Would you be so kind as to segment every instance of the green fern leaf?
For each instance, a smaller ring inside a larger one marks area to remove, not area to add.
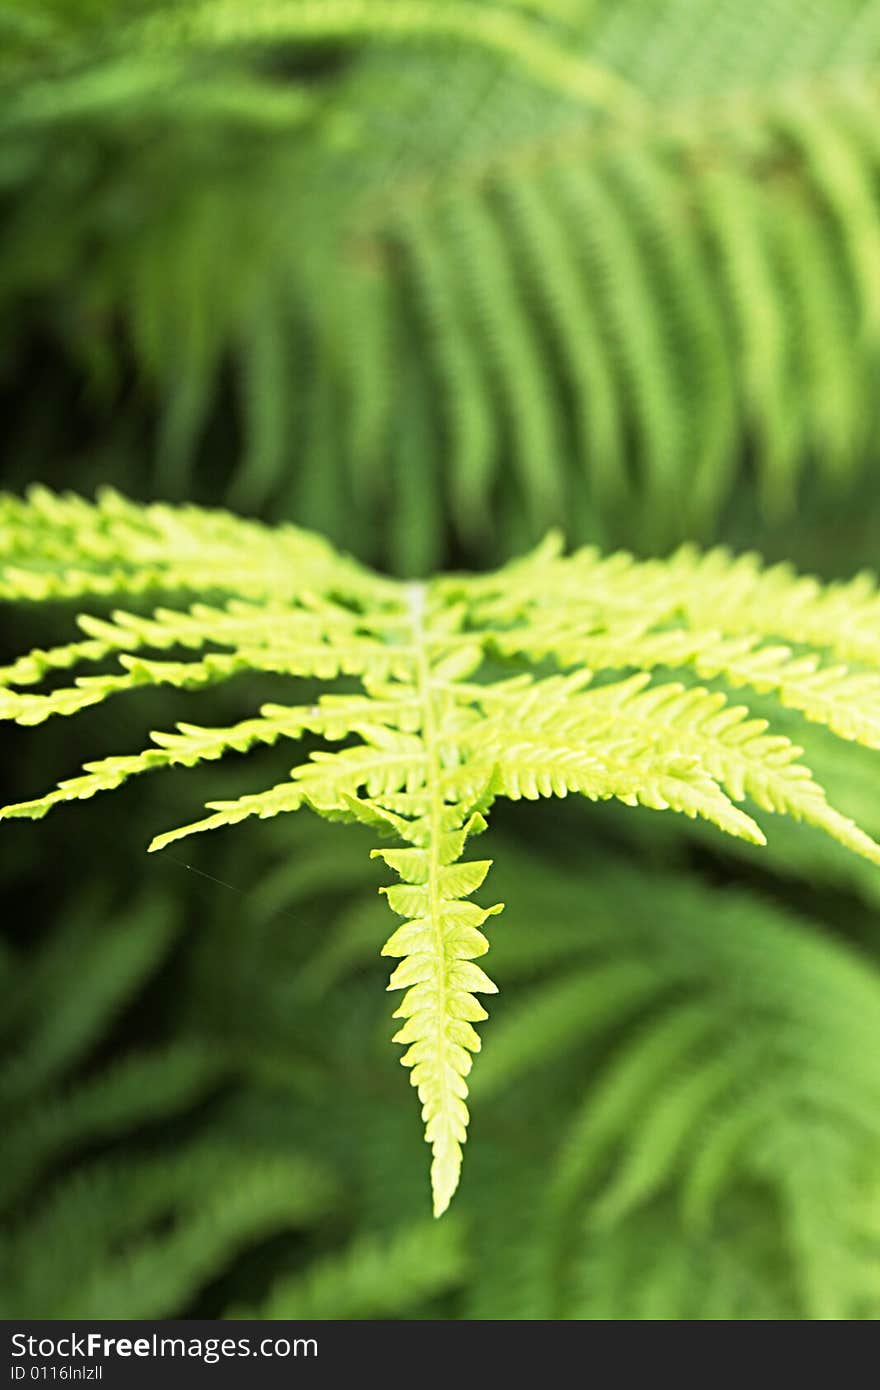
[[[85,641],[34,651],[6,667],[0,714],[26,725],[73,712],[139,686],[161,684],[188,689],[254,672],[326,682],[357,678],[361,692],[326,692],[309,705],[270,704],[225,729],[182,723],[141,753],[103,758],[41,797],[6,807],[3,816],[40,817],[59,802],[88,798],[145,771],[217,760],[228,752],[315,736],[340,748],[316,748],[273,788],[210,804],[208,818],[155,837],[153,850],[198,831],[308,808],[329,819],[361,820],[395,836],[405,847],[376,851],[400,881],[384,890],[390,908],[405,920],[383,947],[398,962],[388,988],[406,990],[395,1016],[433,1152],[434,1213],[445,1210],[457,1186],[468,1117],[467,1082],[485,1010],[476,996],[497,988],[476,962],[489,948],[485,922],[501,908],[474,904],[491,862],[461,857],[497,797],[529,800],[572,793],[703,818],[736,837],[762,844],[764,833],[742,803],[805,821],[876,865],[880,846],[834,806],[801,759],[802,749],[743,704],[730,704],[723,687],[748,691],[830,729],[839,738],[877,747],[880,716],[879,600],[868,578],[828,589],[783,568],[763,570],[754,558],[682,551],[665,563],[585,550],[563,558],[553,537],[530,556],[490,575],[441,577],[426,583],[391,582],[336,554],[324,541],[288,526],[274,530],[218,512],[135,505],[107,492],[94,504],[36,489],[26,501],[4,498],[0,587],[9,600],[139,597],[149,613],[85,614]],[[575,979],[552,1004],[561,1040],[582,996],[588,984]],[[118,669],[78,677],[43,694],[30,688],[76,667],[110,663]],[[646,1182],[637,1154],[621,1176],[617,1205],[641,1192]],[[642,988],[624,972],[605,998]],[[657,1117],[660,1150],[677,1138]],[[657,679],[661,665],[680,671],[682,680]],[[708,690],[694,682],[709,677],[723,688]]]
[[[105,325],[119,321],[151,399],[152,477],[162,495],[190,496],[209,427],[218,420],[226,363],[234,367],[245,450],[211,470],[233,504],[299,518],[349,543],[350,518],[334,499],[350,491],[376,523],[363,545],[415,573],[433,564],[440,518],[479,555],[495,540],[482,519],[498,507],[525,546],[549,523],[655,551],[685,536],[710,536],[738,488],[753,489],[770,520],[791,512],[815,477],[841,490],[869,466],[878,446],[874,391],[880,307],[875,270],[880,244],[878,86],[880,0],[852,0],[806,9],[798,0],[720,5],[711,0],[511,5],[498,0],[205,0],[190,6],[152,0],[134,20],[111,3],[59,12],[57,5],[16,6],[0,68],[0,138],[15,215],[4,229],[2,298],[10,318],[37,299],[69,365],[126,416],[136,407],[121,399]],[[84,157],[57,170],[51,152],[73,136]],[[28,406],[44,411],[41,399],[23,360],[19,375]],[[509,459],[517,480],[512,495],[498,499],[497,480]],[[285,84],[265,55],[284,60]]]

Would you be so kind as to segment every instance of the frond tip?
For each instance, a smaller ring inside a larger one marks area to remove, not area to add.
[[[410,1081],[417,1088],[433,1158],[431,1174],[435,1217],[445,1212],[458,1184],[468,1119],[466,1078],[482,1041],[473,1025],[488,1016],[475,995],[498,992],[496,986],[474,960],[487,952],[490,944],[480,929],[488,917],[501,911],[501,904],[485,909],[464,900],[481,886],[492,861],[458,862],[466,835],[482,825],[457,809],[436,805],[403,832],[416,849],[373,851],[401,876],[402,883],[383,889],[393,910],[408,919],[383,946],[382,954],[401,959],[389,981],[388,990],[407,989],[393,1017],[405,1020],[392,1041],[408,1047],[401,1064],[411,1068]]]
[[[382,950],[398,961],[387,987],[406,991],[394,1015],[430,1143],[435,1213],[444,1212],[457,1186],[468,1120],[467,1081],[486,1011],[477,997],[497,989],[476,961],[489,949],[484,924],[499,908],[473,903],[491,863],[461,858],[496,797],[529,800],[572,793],[704,818],[730,834],[762,845],[765,833],[741,803],[809,824],[876,864],[880,846],[829,801],[794,743],[764,716],[783,705],[803,721],[806,743],[811,720],[848,741],[880,748],[880,599],[870,578],[827,587],[780,567],[765,570],[755,558],[683,550],[664,562],[583,550],[565,558],[554,543],[492,575],[445,577],[421,585],[390,582],[340,556],[321,539],[287,526],[274,530],[218,512],[133,504],[108,493],[93,504],[36,489],[27,500],[0,499],[0,594],[11,600],[84,599],[93,610],[78,619],[86,638],[22,656],[1,671],[0,716],[29,726],[147,684],[193,689],[255,672],[311,681],[359,680],[361,691],[326,692],[313,703],[268,705],[223,729],[182,723],[141,752],[101,758],[42,797],[7,806],[0,815],[39,818],[59,802],[86,799],[149,770],[200,763],[309,735],[326,742],[270,789],[210,804],[207,818],[156,837],[152,850],[192,833],[307,807],[327,819],[359,820],[396,837],[403,847],[375,851],[400,880],[382,890],[402,922]],[[120,597],[141,611],[102,611]]]

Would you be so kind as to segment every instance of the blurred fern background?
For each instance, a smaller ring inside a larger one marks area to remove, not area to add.
[[[0,377],[4,486],[38,480],[83,491],[110,481],[134,497],[186,499],[311,526],[394,574],[495,563],[561,522],[569,539],[662,554],[683,539],[751,547],[837,577],[878,563],[880,486],[880,2],[861,0],[3,0],[0,6]],[[200,843],[183,858],[147,859],[142,848],[168,819],[176,774],[40,828],[4,823],[0,843],[6,925],[0,949],[1,1314],[8,1317],[876,1319],[880,1307],[880,876],[816,834],[781,821],[765,851],[611,806],[506,807],[486,837],[506,915],[493,937],[493,973],[502,990],[473,1082],[478,1108],[462,1190],[449,1217],[428,1219],[419,1124],[388,1040],[380,879],[359,832],[285,818]],[[139,742],[116,708],[41,734],[39,778],[27,729],[7,733],[4,762],[17,786],[69,774],[94,734],[118,752]],[[837,744],[815,770],[840,805],[878,835],[880,799],[867,752]],[[37,640],[24,607],[3,615],[9,654]],[[186,695],[153,694],[154,726],[187,717]],[[210,799],[214,771],[203,767],[191,797]],[[207,719],[222,724],[229,698],[217,690]]]

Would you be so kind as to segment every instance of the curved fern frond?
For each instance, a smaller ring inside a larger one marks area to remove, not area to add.
[[[304,1156],[236,1153],[216,1142],[191,1141],[172,1154],[145,1156],[125,1164],[108,1159],[85,1166],[55,1185],[50,1196],[25,1223],[18,1218],[0,1245],[0,1275],[10,1313],[33,1305],[54,1306],[69,1316],[95,1317],[103,1306],[120,1314],[134,1307],[148,1316],[160,1317],[200,1291],[215,1270],[276,1231],[303,1229],[319,1220],[336,1195],[333,1182],[323,1170]],[[46,1237],[53,1228],[62,1238],[54,1248]],[[25,1271],[25,1279],[15,1277],[15,1270]]]
[[[594,886],[589,907],[566,925],[567,953],[552,944],[545,957],[541,934],[531,933],[531,967],[547,974],[499,1020],[475,1090],[484,1106],[532,1073],[536,1087],[569,1055],[580,1059],[576,1075],[589,1075],[545,1187],[539,1222],[545,1244],[545,1281],[570,1316],[601,1316],[601,1307],[629,1308],[623,1289],[582,1285],[578,1261],[595,1262],[627,1250],[629,1229],[649,1232],[661,1207],[670,1228],[666,1252],[713,1239],[726,1251],[729,1242],[717,1233],[731,1224],[766,1235],[774,1226],[788,1273],[781,1282],[803,1317],[831,1319],[865,1315],[865,1300],[876,1301],[877,1252],[864,1235],[873,1228],[874,1174],[880,1139],[876,1053],[878,977],[871,960],[810,922],[744,890],[713,889],[694,879],[587,852],[585,870]],[[563,867],[524,853],[506,856],[500,875],[526,935],[526,923],[557,902],[570,905],[578,898]],[[675,1281],[664,1291],[646,1276],[639,1297],[652,1287],[668,1308],[676,1304]],[[503,939],[497,943],[497,970],[504,976],[517,959]],[[583,997],[561,998],[568,982],[583,980]],[[770,1265],[752,1253],[743,1270]],[[686,1301],[706,1307],[693,1285]],[[720,1249],[712,1278],[722,1280]],[[525,1029],[531,1046],[521,1049]]]
[[[255,4],[245,4],[240,0],[205,0],[183,12],[152,16],[132,29],[131,38],[149,47],[177,49],[181,44],[215,45],[293,42],[374,37],[389,41],[437,37],[444,40],[460,40],[500,53],[553,90],[600,109],[607,107],[637,107],[636,97],[622,77],[545,39],[540,28],[503,8],[451,0],[323,0],[260,0]]]
[[[150,612],[82,615],[85,640],[29,653],[6,667],[0,714],[26,725],[102,702],[118,692],[156,683],[188,689],[255,671],[321,682],[358,680],[361,689],[327,692],[300,704],[269,704],[226,728],[181,724],[141,753],[102,758],[46,795],[6,807],[2,815],[39,818],[59,802],[88,798],[145,771],[218,759],[226,753],[313,736],[339,748],[318,747],[270,789],[210,804],[208,818],[155,837],[154,850],[192,833],[308,808],[330,819],[361,820],[403,842],[403,849],[376,851],[401,881],[384,890],[391,909],[405,919],[383,947],[398,962],[388,988],[406,990],[396,1015],[433,1153],[434,1212],[444,1211],[457,1185],[468,1116],[466,1081],[485,1011],[475,996],[496,989],[476,961],[489,949],[484,924],[498,909],[468,901],[482,885],[490,863],[461,858],[495,800],[580,795],[699,817],[740,838],[762,845],[765,835],[743,803],[805,821],[877,865],[880,845],[828,801],[793,740],[727,697],[724,687],[754,692],[855,743],[880,745],[880,601],[869,578],[827,588],[780,567],[763,571],[755,558],[683,551],[665,563],[583,550],[563,558],[553,536],[532,555],[492,575],[443,577],[424,583],[391,582],[339,556],[320,539],[287,526],[274,530],[218,512],[131,504],[107,492],[94,505],[37,489],[27,501],[4,499],[0,588],[8,599],[141,597]],[[69,667],[116,665],[62,685]],[[676,668],[681,679],[657,679],[659,666]],[[582,982],[574,982],[566,1008],[582,999]]]
[[[303,1274],[279,1281],[258,1309],[236,1310],[230,1316],[269,1319],[288,1318],[326,1320],[396,1317],[460,1282],[465,1261],[461,1231],[452,1220],[434,1225],[414,1224],[394,1231],[388,1240],[363,1237],[340,1253],[316,1262]]]
[[[207,0],[188,7],[150,0],[134,22],[111,1],[76,15],[45,4],[0,64],[0,134],[14,214],[3,227],[1,296],[11,320],[20,301],[46,303],[46,329],[100,399],[124,415],[111,335],[120,320],[141,375],[158,398],[151,474],[163,495],[196,495],[208,428],[233,413],[244,431],[244,454],[212,450],[210,496],[303,521],[346,541],[349,521],[333,499],[352,490],[376,522],[374,550],[413,574],[433,564],[436,534],[413,499],[424,499],[473,552],[492,540],[480,518],[499,506],[524,545],[562,519],[580,536],[656,550],[687,536],[709,537],[739,491],[753,481],[766,516],[784,516],[814,483],[840,490],[868,466],[877,449],[876,389],[880,311],[874,268],[880,251],[878,96],[880,0],[842,0],[833,7],[670,0],[654,9],[634,0],[587,6],[505,4],[491,0]],[[52,149],[74,137],[83,159],[48,178]],[[497,478],[510,460],[516,489],[499,499]]]

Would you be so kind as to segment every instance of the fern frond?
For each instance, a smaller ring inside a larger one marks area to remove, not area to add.
[[[540,28],[512,13],[482,5],[464,4],[455,0],[341,0],[264,0],[247,6],[240,0],[205,0],[184,14],[150,17],[133,34],[134,40],[162,48],[186,43],[223,45],[260,42],[274,44],[287,40],[307,41],[374,36],[388,41],[436,36],[477,44],[507,56],[543,84],[599,109],[637,106],[635,97],[625,80],[585,58],[580,58],[544,37]]]
[[[497,1021],[473,1091],[484,1111],[530,1083],[538,1090],[565,1076],[589,1077],[567,1125],[532,1234],[543,1247],[543,1309],[532,1316],[620,1316],[634,1304],[621,1286],[581,1285],[579,1263],[623,1256],[636,1231],[642,1231],[642,1255],[660,1208],[669,1231],[655,1255],[675,1264],[677,1251],[716,1241],[716,1258],[692,1256],[713,1285],[723,1283],[723,1254],[737,1230],[754,1231],[777,1250],[744,1252],[742,1308],[722,1316],[756,1316],[758,1291],[747,1286],[760,1272],[783,1315],[816,1318],[862,1317],[876,1302],[878,1257],[863,1237],[873,1226],[873,1178],[878,1149],[876,1044],[878,975],[872,960],[805,919],[744,890],[712,889],[695,877],[647,869],[597,849],[580,855],[593,888],[588,905],[556,933],[547,951],[530,924],[562,909],[570,915],[578,893],[561,857],[549,866],[522,846],[499,862],[498,876],[511,904],[509,932],[495,943],[496,969],[505,980],[528,944],[532,973],[545,975]],[[645,1269],[634,1301],[664,1292]],[[713,1294],[690,1285],[687,1299],[695,1309],[711,1307]],[[665,1291],[668,1309],[676,1307],[675,1280]]]
[[[138,903],[118,931],[112,917],[102,925],[99,905],[92,901],[69,925],[66,932],[45,948],[45,958],[32,962],[17,991],[25,1008],[34,995],[44,1001],[41,1008],[33,1010],[4,1061],[0,1090],[0,1103],[14,1109],[27,1095],[41,1094],[49,1083],[67,1074],[90,1050],[133,995],[156,972],[165,959],[178,930],[176,914],[147,897]],[[81,988],[70,990],[71,965]]]
[[[216,1088],[224,1075],[225,1064],[192,1038],[149,1052],[131,1054],[97,1077],[81,1082],[48,1101],[43,1097],[6,1126],[4,1171],[0,1180],[0,1205],[8,1209],[53,1160],[75,1146],[105,1138],[115,1138],[153,1119],[178,1113]]]
[[[305,1227],[320,1217],[331,1199],[333,1185],[321,1168],[303,1157],[235,1153],[214,1143],[191,1142],[172,1156],[149,1157],[126,1166],[108,1161],[84,1166],[58,1184],[27,1224],[18,1221],[0,1246],[0,1272],[7,1311],[51,1307],[69,1317],[95,1317],[104,1306],[120,1314],[134,1309],[158,1318],[197,1292],[224,1263],[274,1231]]]
[[[738,838],[762,845],[764,833],[740,803],[805,821],[872,863],[880,863],[879,844],[829,802],[794,741],[773,726],[772,711],[787,706],[842,739],[877,748],[880,722],[879,602],[870,579],[828,588],[781,567],[763,570],[755,558],[681,551],[665,563],[583,550],[563,558],[553,537],[530,556],[494,574],[398,583],[373,575],[307,533],[266,527],[194,508],[140,507],[108,494],[95,505],[37,490],[30,501],[5,500],[7,565],[0,577],[5,594],[23,599],[131,594],[183,605],[79,618],[87,640],[33,653],[7,666],[0,713],[25,725],[100,702],[121,691],[158,683],[186,689],[251,671],[324,682],[358,679],[361,689],[322,693],[309,704],[265,704],[258,713],[221,729],[182,723],[143,752],[101,759],[42,797],[6,807],[3,816],[39,817],[59,802],[87,798],[143,772],[216,760],[227,753],[313,736],[339,748],[318,747],[270,789],[210,803],[208,818],[155,837],[154,850],[192,833],[308,808],[329,819],[360,820],[403,842],[405,849],[377,851],[401,881],[384,890],[391,909],[405,919],[383,950],[399,960],[388,988],[407,990],[396,1014],[432,1151],[435,1213],[444,1211],[457,1185],[467,1118],[467,1079],[485,1011],[475,996],[496,989],[476,961],[489,949],[484,924],[499,909],[470,902],[490,864],[461,858],[496,798],[530,799],[571,794],[699,816]],[[32,689],[77,662],[122,665],[43,692]],[[577,979],[552,1006],[564,1039],[564,1019],[597,984]],[[750,691],[771,720],[729,700],[724,688]],[[621,981],[602,981],[609,1000],[634,988],[625,971]],[[661,665],[685,672],[684,680],[657,680]],[[201,587],[214,602],[192,604]],[[716,682],[712,691],[694,683],[693,676]]]
[[[786,887],[768,853],[756,883],[770,892],[716,886],[729,851],[699,857],[708,870],[673,867],[681,842],[669,817],[611,816],[572,804],[523,817],[494,811],[492,880],[509,907],[492,942],[492,976],[502,985],[472,1076],[469,1102],[480,1130],[456,1206],[467,1227],[465,1281],[443,1301],[445,1316],[483,1318],[872,1318],[877,1312],[877,987],[874,915],[821,889],[803,897],[798,915],[781,906]],[[262,853],[289,856],[276,875],[279,892],[242,932],[241,906],[214,914],[197,989],[214,995],[214,1033],[229,1046],[241,1035],[272,1050],[275,1106],[256,1096],[223,1114],[224,1132],[263,1133],[282,1146],[318,1143],[340,1168],[374,1249],[392,1250],[403,1213],[415,1220],[421,1203],[404,1095],[394,1102],[381,1015],[381,903],[363,900],[370,829],[353,829],[333,853],[311,819],[267,830]],[[355,1249],[339,1248],[338,1215],[316,1261],[322,1292],[341,1299],[346,1270],[356,1297]],[[311,1284],[309,1267],[279,1271],[279,1286],[305,1298]],[[319,1036],[320,1068],[308,1079],[297,1070],[299,1048]],[[621,819],[639,823],[644,853],[621,854]],[[649,1187],[626,1202],[614,1193],[624,1169]],[[654,1163],[641,1140],[644,1127],[666,1137]],[[253,861],[253,845],[229,845],[237,869]],[[727,1086],[720,1085],[721,1054],[732,1063]],[[265,1055],[248,1061],[255,1080],[263,1074]],[[282,908],[294,914],[302,930],[292,935]],[[304,981],[303,954],[320,967]],[[215,962],[213,985],[203,979],[207,962]],[[254,1020],[255,990],[265,1006]]]
[[[158,398],[152,478],[163,495],[191,496],[210,427],[227,418],[223,371],[232,360],[246,449],[212,463],[212,494],[225,475],[229,502],[303,520],[346,542],[351,522],[334,500],[351,490],[376,522],[374,549],[413,573],[431,565],[436,536],[414,502],[422,496],[472,550],[492,540],[479,518],[498,506],[497,479],[508,457],[515,461],[519,495],[502,506],[525,544],[563,518],[579,535],[656,550],[689,535],[708,537],[753,476],[767,517],[789,514],[812,483],[849,487],[876,454],[875,378],[880,306],[874,270],[878,254],[878,0],[850,0],[808,13],[797,0],[723,7],[706,0],[669,0],[656,12],[635,0],[578,8],[448,0],[206,0],[189,7],[152,0],[133,21],[108,4],[60,17],[56,7],[36,6],[32,41],[11,44],[0,70],[0,132],[15,211],[4,230],[1,296],[11,313],[36,295],[67,362],[116,404],[108,324],[120,320],[141,375]],[[83,166],[44,177],[53,147],[75,135]],[[418,443],[443,440],[448,467]],[[283,57],[286,79],[281,86],[265,54]]]
[[[500,904],[487,910],[464,900],[481,886],[491,861],[460,862],[463,838],[482,826],[482,819],[444,805],[437,775],[437,748],[428,753],[432,763],[425,783],[432,802],[426,814],[408,825],[405,836],[418,849],[376,852],[403,877],[403,884],[384,889],[391,909],[410,920],[387,940],[381,953],[401,960],[389,980],[389,990],[407,990],[394,1016],[405,1020],[393,1040],[407,1047],[401,1063],[411,1068],[410,1081],[417,1088],[433,1158],[431,1173],[435,1216],[442,1215],[458,1185],[468,1116],[466,1079],[481,1041],[473,1025],[488,1016],[475,994],[497,992],[496,986],[474,961],[490,948],[480,928],[489,916],[501,910]]]
[[[402,1227],[385,1240],[363,1237],[337,1255],[330,1255],[310,1266],[305,1273],[280,1280],[260,1308],[235,1312],[233,1316],[268,1319],[330,1320],[397,1317],[458,1283],[462,1275],[465,1259],[460,1229],[451,1220],[438,1225]]]

